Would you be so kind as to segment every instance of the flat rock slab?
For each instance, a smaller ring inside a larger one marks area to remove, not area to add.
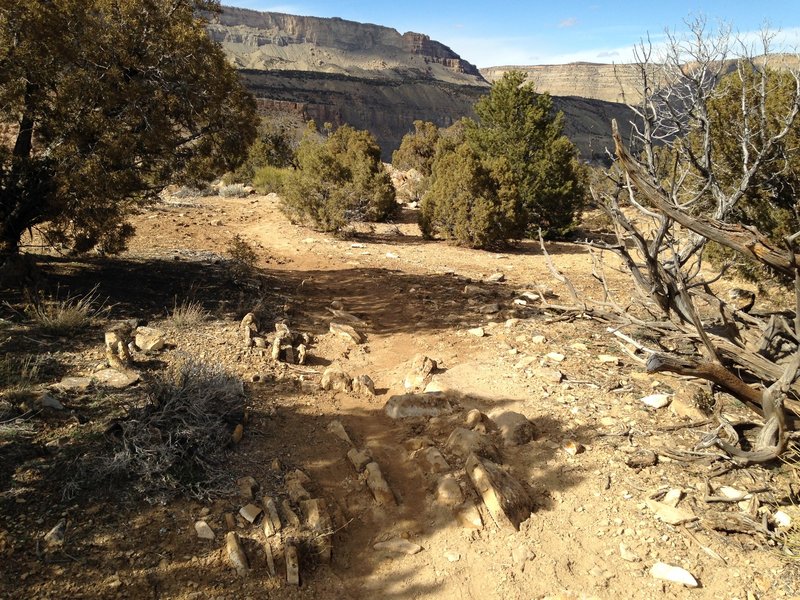
[[[373,545],[374,550],[393,552],[394,553],[409,555],[413,555],[421,551],[422,547],[407,540],[400,538],[396,538],[387,541],[379,542]]]
[[[66,393],[83,392],[87,391],[92,385],[92,378],[80,376],[74,377],[65,377],[58,383],[51,386],[53,390],[64,392]]]
[[[671,506],[667,504],[650,499],[646,501],[648,508],[663,522],[672,525],[680,525],[697,520],[699,518],[691,511]]]
[[[265,536],[268,537],[274,535],[282,529],[282,523],[280,519],[276,504],[273,498],[265,496],[262,502],[264,507],[265,515],[263,522],[263,528]]]
[[[509,529],[519,530],[520,524],[530,517],[533,509],[533,501],[529,493],[519,482],[493,462],[481,459],[473,453],[466,461],[465,469],[474,487],[481,497],[489,512],[498,527]]]
[[[351,325],[334,321],[331,321],[329,327],[331,333],[357,344],[361,344],[364,340],[364,336]]]
[[[455,409],[455,405],[444,394],[438,393],[425,393],[421,394],[410,394],[396,395],[389,398],[384,408],[385,413],[391,418],[398,419],[413,417],[434,417],[439,415],[452,413]]]
[[[194,525],[198,538],[211,540],[215,539],[215,533],[207,523],[206,521],[197,521]]]
[[[122,372],[115,369],[103,369],[92,374],[92,380],[99,385],[116,389],[122,389],[130,386],[136,383],[140,380],[140,376],[136,373],[128,372]]]
[[[253,504],[248,504],[240,509],[239,514],[249,522],[254,523],[262,512],[261,508]]]
[[[333,531],[332,521],[325,502],[323,499],[313,499],[303,501],[299,504],[303,518],[303,523],[305,528],[317,534],[313,539],[313,543],[315,547],[315,554],[321,562],[328,564],[331,559],[332,548],[331,541],[331,535]]]
[[[285,549],[286,578],[289,585],[300,586],[299,567],[299,561],[297,548],[288,544]]]

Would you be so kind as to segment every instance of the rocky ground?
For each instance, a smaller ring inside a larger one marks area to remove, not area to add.
[[[36,400],[23,415],[9,401],[0,428],[0,596],[11,598],[754,598],[790,598],[800,586],[797,568],[782,549],[785,539],[797,539],[796,466],[786,463],[731,470],[710,450],[687,454],[713,425],[706,422],[707,396],[694,382],[646,374],[635,350],[590,320],[567,318],[547,305],[567,303],[565,290],[552,278],[541,252],[531,243],[505,254],[479,252],[421,239],[410,208],[396,224],[365,228],[350,239],[338,239],[293,225],[279,213],[275,196],[242,198],[169,198],[136,217],[137,236],[123,257],[80,260],[41,256],[44,283],[75,294],[97,287],[109,310],[88,330],[67,337],[42,333],[24,312],[25,296],[10,290],[0,323],[0,347],[7,357],[42,356]],[[226,369],[240,381],[246,408],[224,437],[229,446],[223,482],[212,499],[159,500],[132,492],[136,483],[81,487],[74,465],[106,445],[157,374],[188,357]],[[132,319],[156,330],[153,350],[133,346],[130,381],[110,381],[99,376],[107,366],[103,335],[111,323]],[[599,296],[586,252],[574,244],[552,244],[552,259],[587,297]],[[257,269],[241,269],[228,253],[235,234],[257,251]],[[184,302],[197,302],[209,317],[183,329],[169,315]],[[619,273],[609,279],[611,291],[629,298],[630,283]],[[725,410],[734,421],[753,417],[730,402]]]

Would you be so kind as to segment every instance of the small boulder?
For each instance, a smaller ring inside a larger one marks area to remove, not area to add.
[[[101,386],[116,389],[122,389],[130,386],[138,382],[140,378],[139,374],[128,371],[124,372],[114,369],[103,369],[94,373],[92,377],[95,383]]]
[[[353,393],[363,397],[371,398],[375,396],[375,386],[373,381],[367,374],[363,374],[356,377],[352,381],[352,387]]]
[[[464,496],[458,481],[451,475],[445,475],[438,480],[436,490],[436,501],[441,504],[448,506],[456,506],[464,502]]]
[[[459,427],[453,430],[446,443],[446,446],[449,451],[463,459],[467,458],[473,453],[479,456],[498,462],[501,460],[500,451],[490,437],[479,432]]]
[[[194,525],[198,538],[203,539],[211,540],[215,539],[215,532],[211,528],[206,521],[197,521]]]
[[[407,391],[413,393],[423,391],[428,383],[430,382],[437,367],[437,362],[422,354],[417,354],[413,360],[411,366],[404,379],[404,386]]]
[[[506,446],[516,446],[525,444],[531,441],[534,436],[533,424],[523,415],[517,412],[511,411],[494,412],[490,415],[493,421],[496,425],[503,441]]]
[[[135,339],[135,344],[142,352],[155,352],[161,350],[165,344],[165,333],[160,329],[149,327],[140,327],[136,330]]]
[[[363,342],[363,335],[359,332],[351,325],[334,321],[330,322],[329,329],[332,334],[342,337],[358,345]]]
[[[376,550],[408,555],[413,555],[421,551],[422,547],[402,538],[397,538],[386,541],[378,542],[372,546]]]
[[[368,464],[374,460],[369,449],[358,450],[355,448],[351,448],[346,454],[357,472],[363,471],[367,464]]]
[[[351,391],[352,379],[347,373],[345,373],[341,366],[335,364],[328,367],[323,373],[320,384],[322,389],[330,391]]]

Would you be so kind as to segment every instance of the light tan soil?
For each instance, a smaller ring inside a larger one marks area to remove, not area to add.
[[[143,319],[167,331],[169,348],[139,365],[145,376],[184,353],[224,365],[245,381],[249,416],[242,441],[230,453],[230,495],[211,502],[176,500],[162,506],[130,501],[122,490],[62,500],[62,481],[47,466],[80,450],[96,407],[86,398],[66,398],[67,413],[43,413],[33,418],[34,430],[12,453],[6,447],[0,492],[0,596],[11,598],[459,598],[792,598],[799,580],[774,543],[759,535],[714,531],[707,514],[741,511],[735,503],[705,503],[706,483],[756,491],[768,519],[779,506],[800,521],[800,514],[787,504],[798,475],[789,465],[741,469],[708,480],[720,462],[677,462],[663,456],[656,466],[632,469],[625,462],[642,449],[691,449],[711,427],[666,429],[690,421],[674,412],[691,409],[697,386],[674,378],[648,376],[601,324],[582,319],[564,320],[538,302],[514,304],[524,291],[553,290],[549,302],[570,304],[566,290],[554,280],[538,247],[530,242],[501,255],[422,240],[410,209],[396,225],[379,225],[347,241],[289,224],[271,196],[240,199],[204,198],[165,202],[135,217],[137,235],[125,256],[75,264],[63,259],[45,262],[49,278],[73,289],[88,289],[96,282],[114,305],[113,316]],[[482,506],[483,530],[465,529],[433,499],[436,479],[425,473],[403,444],[410,438],[426,434],[442,450],[465,491],[477,499],[457,459],[444,448],[448,434],[474,406],[486,412],[499,407],[520,412],[532,422],[537,436],[528,445],[502,448],[503,465],[532,491],[536,509],[518,531],[499,529]],[[277,557],[278,578],[267,576],[261,529],[239,521],[237,528],[252,563],[249,577],[238,578],[225,559],[224,514],[244,505],[233,481],[248,474],[257,480],[261,495],[284,497],[283,474],[298,467],[310,477],[309,492],[326,500],[334,521],[332,564],[320,565],[301,547],[301,587],[285,584],[283,557]],[[393,421],[382,410],[387,399],[403,391],[403,378],[417,352],[429,356],[439,364],[433,381],[463,408],[452,417]],[[283,318],[293,330],[313,335],[309,363],[303,367],[280,365],[239,343],[239,321],[249,310],[256,310],[266,331]],[[48,339],[15,324],[16,352],[50,352],[59,359],[57,376],[90,373],[102,360],[102,327],[72,339]],[[398,501],[398,507],[379,507],[347,459],[347,444],[326,431],[333,419],[341,421],[357,448],[369,447]],[[236,233],[256,248],[266,283],[259,288],[231,283],[224,251]],[[550,245],[553,260],[589,298],[601,296],[584,248],[571,244]],[[367,374],[375,381],[376,398],[317,390],[321,371],[336,361],[352,376]],[[673,487],[685,492],[678,507],[694,511],[700,521],[676,527],[658,521],[645,501]],[[334,299],[365,323],[366,342],[359,346],[327,332]],[[174,330],[164,316],[186,298],[201,302],[213,317],[192,330]],[[654,579],[648,571],[658,560],[687,569],[701,583],[696,590]],[[423,548],[410,557],[372,549],[375,542],[402,536]],[[63,515],[68,521],[64,548],[45,549],[41,538]],[[673,408],[649,409],[638,399],[654,392],[673,393]],[[608,283],[620,299],[630,301],[631,282],[615,273]],[[197,540],[193,523],[205,513],[217,539]],[[463,294],[466,284],[482,285],[488,296],[478,301]],[[503,283],[481,283],[497,271],[506,275]],[[502,311],[483,315],[480,308],[496,301]],[[547,379],[554,368],[564,373],[560,384]],[[64,440],[55,452],[43,445],[54,438]],[[619,363],[600,362],[600,355],[618,355]],[[621,544],[640,560],[623,560]],[[565,355],[560,363],[546,356],[554,352]],[[483,338],[467,332],[483,326]],[[119,396],[109,395],[102,402],[121,402]]]

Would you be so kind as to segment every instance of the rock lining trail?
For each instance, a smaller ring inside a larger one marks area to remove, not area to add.
[[[698,435],[692,428],[660,429],[704,417],[693,404],[694,387],[679,379],[649,376],[598,323],[558,320],[540,300],[562,294],[534,243],[498,255],[422,240],[408,208],[398,224],[370,226],[352,240],[337,239],[289,223],[279,211],[277,197],[202,198],[180,205],[160,204],[136,217],[137,235],[123,260],[162,260],[202,266],[194,293],[200,298],[216,267],[224,268],[226,243],[237,233],[257,250],[267,288],[220,295],[219,315],[194,330],[171,331],[154,316],[152,325],[166,331],[166,344],[155,356],[168,363],[181,350],[224,365],[244,380],[249,403],[240,441],[231,455],[232,496],[207,503],[183,501],[130,513],[94,507],[91,527],[83,509],[69,514],[93,563],[59,567],[63,592],[103,597],[232,598],[522,598],[791,598],[795,574],[753,536],[720,532],[712,527],[705,495],[706,465],[670,461],[658,452],[662,447],[693,447]],[[584,293],[597,295],[586,252],[571,244],[552,244],[553,259]],[[787,486],[788,469],[734,471],[709,483],[744,490]],[[286,323],[285,344],[278,342],[279,362],[271,358],[277,323]],[[349,383],[323,390],[319,385],[326,370]],[[31,587],[39,598],[57,594],[55,582]],[[288,363],[300,341],[308,342],[302,365]],[[631,285],[621,275],[610,280],[611,289],[621,294]],[[658,393],[671,401],[656,408],[640,400]],[[692,514],[676,526],[663,515]],[[150,304],[148,283],[140,288],[142,306]],[[332,322],[350,326],[358,335],[343,334]],[[96,540],[105,553],[90,552],[89,539]],[[712,510],[740,511],[728,503]],[[119,519],[126,522],[124,539],[119,536]]]

